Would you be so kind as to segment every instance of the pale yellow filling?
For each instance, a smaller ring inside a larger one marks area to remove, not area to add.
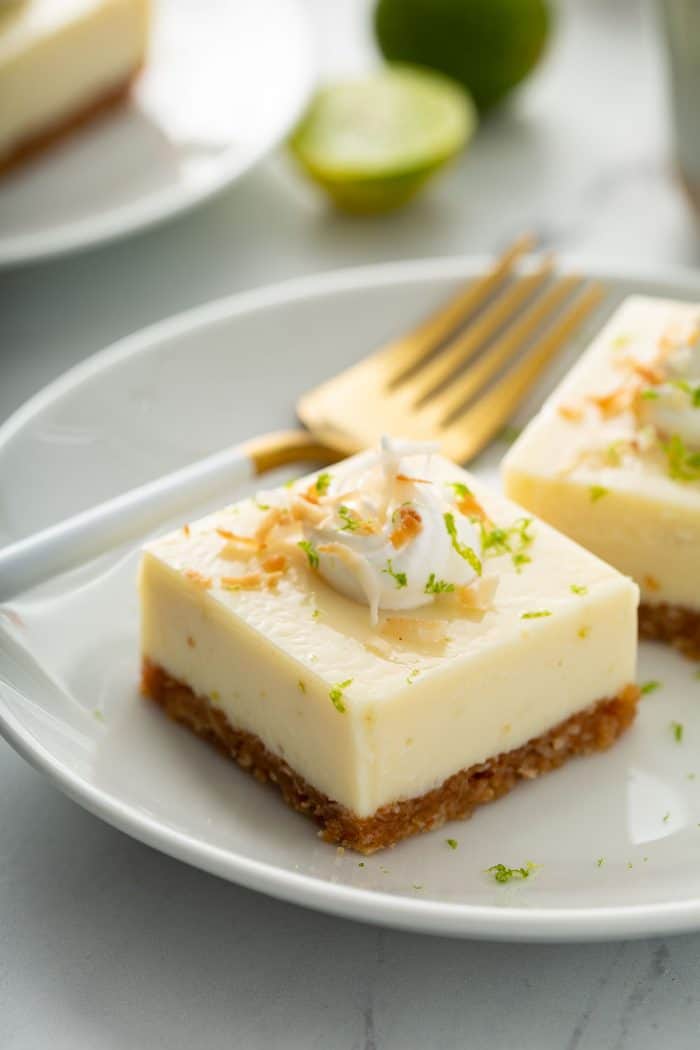
[[[231,560],[217,527],[239,534],[251,535],[262,513],[249,501],[151,543],[144,556],[141,578],[143,655],[221,707],[233,725],[256,734],[310,783],[363,817],[387,803],[425,793],[459,770],[520,745],[593,702],[616,693],[635,678],[637,588],[630,581],[538,521],[532,527],[531,561],[517,569],[508,553],[484,560],[484,572],[494,585],[483,589],[483,601],[471,612],[448,600],[405,615],[412,624],[440,623],[438,634],[373,628],[365,608],[331,589],[304,559],[293,560],[273,588],[226,590],[218,581],[245,566]],[[463,478],[496,523],[509,525],[523,513],[448,462],[438,459],[438,468],[446,478]],[[340,706],[330,695],[345,681]]]
[[[143,63],[147,43],[150,0],[27,0],[0,13],[0,159],[22,143],[51,130],[99,99],[126,80]]]
[[[635,297],[624,303],[507,455],[503,466],[504,485],[509,496],[639,582],[645,602],[663,602],[700,609],[700,482],[673,480],[662,446],[638,455],[624,455],[616,465],[606,462],[605,455],[591,455],[592,450],[604,451],[636,435],[633,421],[624,415],[603,418],[600,413],[586,409],[581,418],[569,418],[571,410],[583,404],[588,396],[600,394],[619,386],[623,372],[620,361],[631,356],[643,361],[653,358],[660,341],[673,323],[685,324],[698,317],[698,305]]]

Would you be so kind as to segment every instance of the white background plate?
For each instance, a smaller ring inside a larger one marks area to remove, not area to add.
[[[279,142],[297,119],[311,89],[314,65],[309,29],[296,0],[156,0],[150,56],[129,103],[0,179],[0,266],[45,258],[121,237],[192,207],[238,178]]]
[[[365,860],[320,843],[311,824],[287,810],[276,796],[168,721],[138,695],[137,606],[134,588],[137,553],[120,550],[5,607],[0,635],[0,725],[10,743],[82,805],[136,837],[203,869],[282,898],[355,918],[440,934],[505,939],[598,939],[700,929],[700,683],[693,665],[660,646],[643,645],[639,680],[658,679],[663,687],[644,699],[638,722],[611,753],[576,762],[460,822]],[[448,261],[382,267],[302,281],[214,304],[141,333],[79,366],[24,407],[0,430],[0,536],[16,537],[225,444],[293,422],[292,401],[300,392],[402,330],[476,269],[472,262]],[[603,313],[629,292],[646,291],[691,299],[700,297],[700,281],[679,273],[666,281],[603,275],[612,291]],[[498,886],[483,871],[498,861],[518,866],[529,859],[541,865],[535,877],[519,885]],[[526,416],[590,334],[590,325],[522,413]],[[495,445],[474,468],[493,479],[503,446]],[[670,721],[684,723],[683,742],[674,742]],[[446,846],[447,835],[460,841],[456,852]]]

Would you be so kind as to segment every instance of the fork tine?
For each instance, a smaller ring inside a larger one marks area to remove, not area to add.
[[[462,334],[458,336],[417,372],[407,378],[402,386],[402,393],[416,406],[428,398],[475,354],[485,346],[490,338],[513,316],[523,304],[549,276],[553,264],[551,259],[546,259],[537,271],[517,280],[500,295]]]
[[[524,348],[528,340],[555,312],[564,301],[582,282],[582,278],[572,275],[557,281],[532,303],[527,309],[474,363],[451,384],[428,402],[427,407],[444,423],[473,397]]]
[[[377,352],[374,356],[389,384],[394,383],[449,336],[457,327],[487,299],[498,285],[506,278],[520,257],[534,246],[534,237],[529,234],[523,234],[507,249],[486,274],[469,284],[467,288],[459,292],[413,329]]]
[[[464,461],[476,455],[503,426],[548,363],[562,345],[600,301],[604,293],[603,287],[595,282],[589,285],[555,321],[530,351],[496,383],[465,413],[446,427],[441,439],[443,451],[456,461]]]

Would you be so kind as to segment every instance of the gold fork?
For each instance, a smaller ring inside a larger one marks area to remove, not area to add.
[[[523,235],[501,257],[487,273],[462,290],[416,328],[299,398],[297,414],[316,439],[346,455],[375,443],[383,433],[420,440],[436,441],[447,456],[462,464],[475,457],[506,424],[543,369],[603,297],[602,286],[575,276],[553,277],[552,258],[545,258],[530,272],[513,276],[516,263],[532,245],[532,238]]]
[[[504,425],[552,357],[599,302],[603,288],[575,276],[554,277],[552,259],[546,258],[526,273],[516,272],[516,264],[532,245],[531,237],[520,237],[483,276],[473,281],[413,330],[300,398],[296,411],[309,432],[299,430],[265,435],[237,447],[227,449],[112,499],[0,550],[0,601],[40,581],[144,533],[173,515],[185,515],[189,508],[218,491],[291,462],[329,462],[373,444],[382,434],[436,441],[447,456],[462,464],[475,456]]]

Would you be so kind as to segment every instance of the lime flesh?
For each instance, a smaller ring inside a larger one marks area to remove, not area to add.
[[[397,64],[363,78],[330,85],[320,90],[290,140],[291,149],[297,160],[312,179],[324,188],[339,207],[355,213],[373,213],[398,207],[412,197],[428,178],[461,150],[470,137],[476,124],[475,110],[469,98],[461,87],[442,75]]]

